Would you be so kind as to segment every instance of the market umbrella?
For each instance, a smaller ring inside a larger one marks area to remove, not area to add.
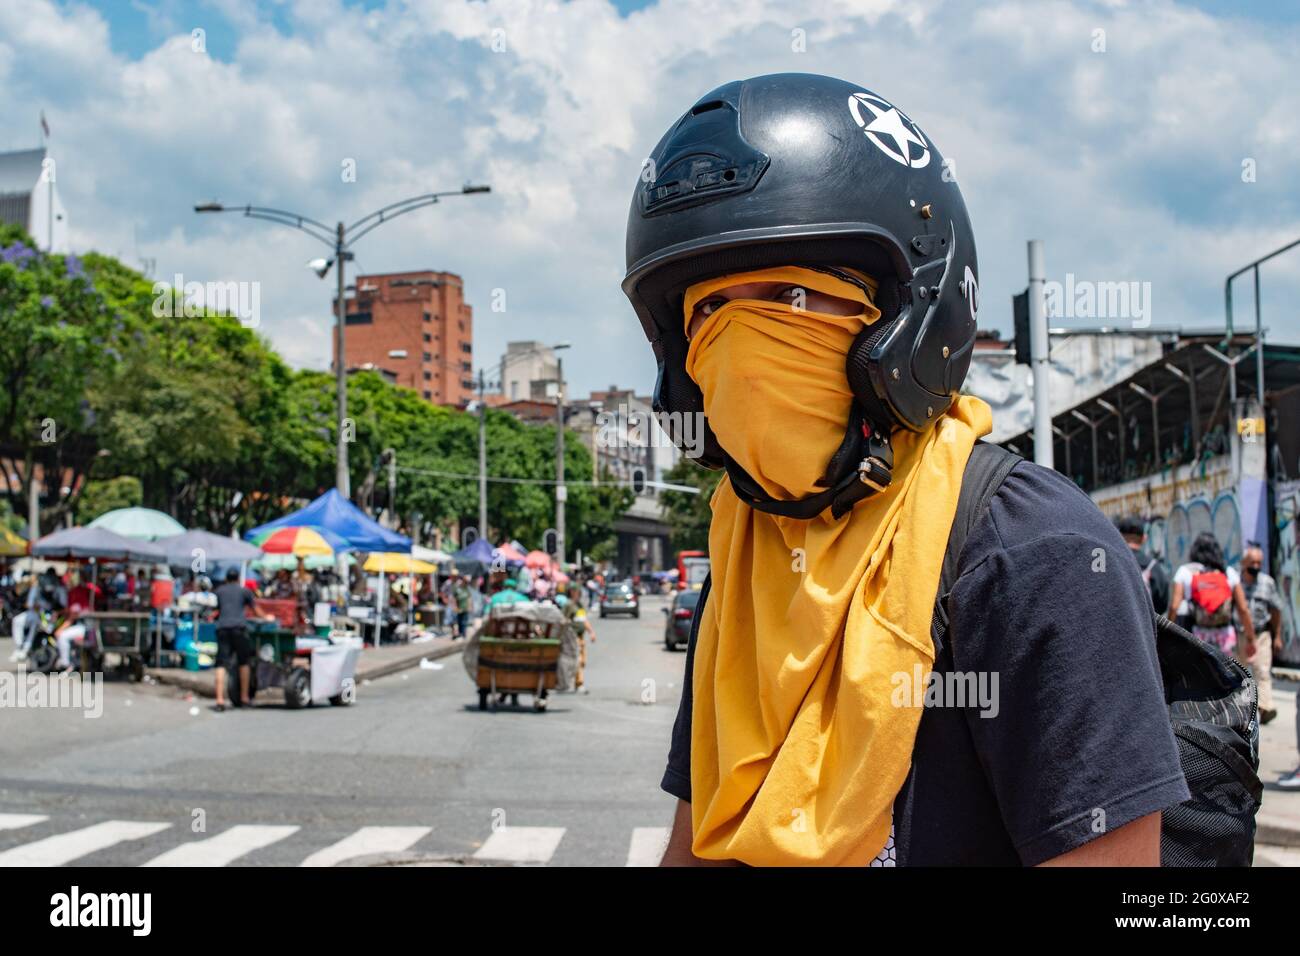
[[[186,529],[172,517],[157,510],[139,507],[132,507],[110,511],[93,520],[87,527],[97,529],[106,529],[124,537],[151,540],[182,534]]]
[[[14,557],[26,555],[28,551],[28,542],[7,527],[0,526],[0,557]]]
[[[156,543],[164,550],[168,564],[176,567],[192,565],[196,558],[203,560],[204,565],[252,561],[262,555],[261,549],[244,541],[197,529],[160,539]]]
[[[125,537],[105,528],[85,527],[77,527],[59,531],[39,539],[33,544],[31,552],[33,556],[53,560],[75,560],[88,559],[164,563],[166,558],[163,549],[153,544],[136,539]]]
[[[327,555],[350,549],[347,541],[322,528],[299,526],[264,528],[252,537],[251,542],[269,554],[291,554],[296,556]]]
[[[297,568],[298,557],[292,554],[265,554],[249,563],[252,568],[268,571],[293,570]],[[326,554],[319,555],[307,555],[303,557],[304,567],[309,570],[329,569],[337,567],[339,558]],[[355,564],[356,560],[351,554],[345,554],[340,556],[346,565],[351,566]]]
[[[525,561],[526,557],[525,553],[510,542],[506,542],[497,548],[495,554],[510,563],[521,563]]]
[[[551,556],[540,550],[535,550],[528,553],[525,558],[525,565],[531,569],[550,569],[553,563]]]
[[[435,564],[442,564],[453,560],[452,555],[440,550],[432,549],[416,545],[413,545],[410,556],[417,560]]]
[[[331,533],[347,543],[347,549],[370,552],[409,552],[412,544],[411,539],[381,526],[335,489],[330,489],[305,507],[244,534],[245,539],[256,541],[260,535],[274,529],[297,527],[307,527]]]
[[[365,571],[371,573],[396,574],[432,574],[437,572],[437,566],[431,563],[415,559],[410,555],[398,553],[371,553],[362,567]]]

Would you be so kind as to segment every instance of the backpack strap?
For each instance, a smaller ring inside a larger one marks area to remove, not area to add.
[[[979,441],[973,447],[965,467],[958,501],[946,549],[931,627],[936,657],[942,648],[949,624],[947,601],[951,590],[956,581],[960,557],[970,531],[987,510],[989,502],[1011,470],[1024,459],[998,445]]]

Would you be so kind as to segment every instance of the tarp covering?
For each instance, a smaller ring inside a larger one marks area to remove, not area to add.
[[[580,656],[580,647],[576,628],[555,605],[548,602],[523,601],[495,606],[473,625],[462,653],[462,663],[468,675],[477,683],[477,676],[480,639],[489,618],[515,617],[548,624],[561,624],[561,649],[557,669],[556,690],[560,692],[574,692]]]
[[[347,541],[352,548],[360,551],[409,553],[412,545],[411,539],[383,527],[368,516],[334,489],[331,489],[303,508],[245,533],[245,539],[251,539],[261,532],[281,527],[308,526],[323,528]]]

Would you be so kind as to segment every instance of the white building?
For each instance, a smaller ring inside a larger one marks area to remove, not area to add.
[[[57,165],[44,147],[28,150],[0,153],[0,221],[20,226],[34,238],[39,248],[47,252],[68,253],[68,223],[65,209],[59,197],[57,186]]]
[[[555,401],[555,384],[558,379],[558,361],[554,350],[543,343],[534,341],[507,342],[507,350],[501,362],[501,392],[506,402],[525,401]]]

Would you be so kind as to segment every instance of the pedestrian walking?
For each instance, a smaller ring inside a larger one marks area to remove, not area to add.
[[[1148,591],[1116,528],[1068,477],[1011,456],[973,452],[992,426],[989,406],[960,391],[974,343],[978,282],[974,236],[960,191],[934,144],[908,116],[877,94],[830,77],[784,73],[727,84],[701,98],[660,138],[637,185],[628,219],[626,291],[659,362],[655,408],[690,425],[673,434],[686,456],[725,472],[713,496],[709,547],[712,575],[702,592],[663,788],[680,799],[664,863],[782,865],[1000,864],[1155,865],[1160,861],[1161,811],[1189,798],[1164,700]],[[931,688],[965,675],[986,685],[985,704],[920,704]],[[987,502],[967,509],[971,527],[953,527],[965,477],[993,491]],[[935,609],[950,533],[960,539],[952,581]]]
[[[253,594],[239,582],[240,572],[236,567],[227,571],[224,583],[216,588],[217,606],[217,637],[218,651],[215,675],[216,711],[221,712],[227,709],[226,667],[233,665],[237,668],[239,687],[230,689],[231,693],[238,693],[242,706],[250,706],[250,665],[254,656],[247,630],[247,615],[255,606]]]
[[[1263,548],[1256,542],[1249,542],[1242,558],[1240,574],[1241,587],[1250,611],[1250,619],[1255,633],[1254,654],[1237,654],[1239,661],[1250,670],[1258,685],[1259,715],[1261,724],[1266,724],[1276,718],[1278,712],[1274,706],[1271,671],[1273,655],[1282,651],[1281,596],[1274,579],[1263,571]]]
[[[1238,652],[1238,635],[1233,623],[1234,610],[1243,633],[1242,657],[1250,657],[1256,653],[1256,635],[1240,577],[1236,569],[1227,567],[1222,550],[1212,532],[1202,532],[1195,539],[1189,553],[1189,561],[1176,571],[1171,592],[1170,610],[1177,613],[1180,621],[1190,621],[1190,629],[1197,638],[1217,646],[1227,654]]]
[[[1119,520],[1117,527],[1137,562],[1144,582],[1147,586],[1152,598],[1153,607],[1163,613],[1169,607],[1169,576],[1162,562],[1147,550],[1147,537],[1145,525],[1136,515]]]

